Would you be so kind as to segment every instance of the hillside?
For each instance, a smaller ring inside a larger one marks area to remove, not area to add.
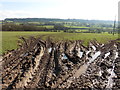
[[[57,19],[53,18],[7,18],[3,21],[8,21],[21,22],[75,22],[88,23],[102,23],[113,24],[113,21],[101,20],[92,20],[78,19],[59,19],[55,18]]]

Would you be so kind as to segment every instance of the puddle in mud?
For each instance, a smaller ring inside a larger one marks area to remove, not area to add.
[[[110,52],[106,53],[104,58],[107,58],[110,54]]]
[[[114,64],[114,60],[113,63],[113,68],[111,69],[106,70],[110,73],[110,76],[108,78],[108,82],[106,88],[112,88],[113,86],[113,79],[112,78],[116,77],[116,74],[114,72],[115,65]],[[118,53],[117,51],[114,59],[116,59],[118,57]]]
[[[85,73],[90,63],[94,61],[101,53],[100,51],[96,52],[92,57],[92,59],[90,59],[88,63],[83,65],[78,69],[74,75],[74,77],[78,78],[81,74]]]
[[[62,54],[62,61],[64,59],[68,59],[66,55],[63,53]]]
[[[118,58],[118,52],[116,52],[115,59]]]
[[[85,64],[81,66],[73,76],[73,77],[77,78],[82,74],[86,72],[88,66],[89,65]]]
[[[102,76],[102,71],[100,69],[99,74],[99,76]]]
[[[69,87],[75,78],[79,78],[79,76],[86,72],[88,66],[89,65],[85,64],[83,65],[77,70],[75,72],[72,77],[70,77],[67,81],[67,83],[68,87]]]
[[[101,47],[105,45],[103,44],[102,44]]]
[[[79,57],[81,58],[83,56],[83,52],[79,52]]]
[[[99,51],[95,53],[89,61],[88,64],[94,61],[101,53],[100,51]]]
[[[52,48],[49,48],[48,51],[50,54],[52,50]]]
[[[114,72],[114,67],[115,67],[114,65],[112,69],[108,69],[108,72],[111,74],[108,78],[108,82],[106,88],[112,88],[113,84],[113,79],[112,78],[116,76]]]
[[[86,54],[87,55],[91,52],[89,51],[87,51]]]
[[[95,50],[96,50],[96,47],[94,46],[91,47]]]
[[[81,59],[83,55],[83,52],[80,51],[80,47],[78,50],[78,55]]]

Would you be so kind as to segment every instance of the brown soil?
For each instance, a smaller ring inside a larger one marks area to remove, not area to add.
[[[120,43],[115,41],[117,41],[118,40],[111,41],[106,44],[101,44],[96,41],[92,41],[90,42],[88,47],[83,46],[81,41],[80,40],[74,41],[61,41],[56,43],[49,39],[43,42],[40,38],[36,38],[32,37],[28,39],[26,39],[22,37],[21,39],[25,42],[18,48],[18,49],[10,51],[3,55],[3,57],[1,61],[0,59],[0,64],[2,64],[1,70],[2,80],[2,87],[3,89],[24,88],[22,89],[29,88],[75,88],[100,89],[104,89],[111,88],[117,90],[115,89],[120,89],[120,59]]]

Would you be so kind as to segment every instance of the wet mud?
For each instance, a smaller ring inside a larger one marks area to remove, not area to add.
[[[109,41],[109,42],[105,44],[101,44],[96,41],[97,40],[91,41],[90,41],[88,46],[83,45],[81,40],[71,41],[64,41],[54,42],[50,39],[44,41],[39,38],[30,37],[29,39],[26,39],[22,37],[21,39],[23,40],[22,44],[19,44],[20,47],[14,50],[9,51],[2,56],[0,62],[2,66],[1,70],[2,80],[2,88],[10,90],[10,89],[21,88],[25,89],[28,88],[74,88],[84,88],[89,90],[94,89],[111,89],[115,90],[120,89],[120,44],[117,40]]]

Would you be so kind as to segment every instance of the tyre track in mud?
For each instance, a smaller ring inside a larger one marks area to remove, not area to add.
[[[101,89],[114,88],[119,88],[120,83],[116,83],[119,81],[119,65],[120,67],[119,59],[120,53],[119,55],[120,50],[119,45],[120,47],[120,43],[116,41],[118,40],[111,41],[106,44],[101,44],[96,41],[92,41],[90,42],[88,47],[83,46],[81,40],[71,41],[67,41],[63,42],[61,41],[56,43],[49,39],[45,41],[43,41],[39,38],[30,37],[29,39],[21,38],[25,42],[22,44],[20,44],[20,48],[7,52],[4,56],[3,54],[2,64],[3,68],[2,73],[2,88],[10,89],[15,88],[93,88],[98,89],[103,88]]]

